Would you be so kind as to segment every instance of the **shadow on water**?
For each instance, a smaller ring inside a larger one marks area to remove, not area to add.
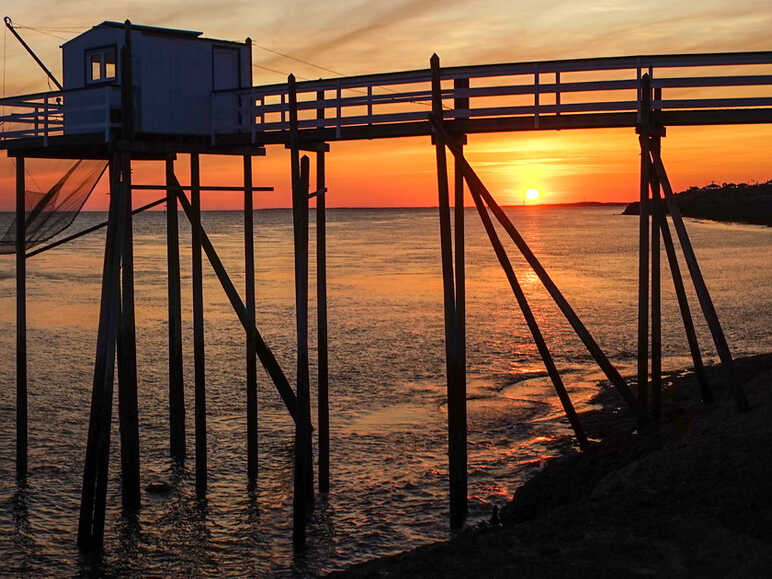
[[[20,485],[13,496],[11,508],[14,526],[13,535],[13,544],[17,553],[23,553],[24,557],[22,563],[22,567],[18,570],[23,574],[28,573],[30,569],[30,557],[34,557],[34,550],[35,543],[32,538],[29,520],[29,493],[26,485]]]

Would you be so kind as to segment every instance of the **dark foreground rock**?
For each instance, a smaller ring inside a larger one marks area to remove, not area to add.
[[[683,216],[694,218],[772,226],[772,181],[764,184],[735,184],[711,185],[702,188],[692,187],[675,195],[676,201]],[[640,210],[638,201],[627,205],[622,214],[626,215],[638,215]]]
[[[641,433],[633,432],[633,421],[619,412],[612,392],[603,392],[599,398],[604,410],[585,413],[582,418],[592,437],[603,440],[589,452],[561,457],[552,461],[517,492],[513,500],[501,513],[502,525],[467,531],[452,541],[419,548],[411,552],[354,567],[343,573],[347,576],[416,577],[573,577],[584,574],[595,577],[684,576],[767,576],[772,566],[772,354],[737,360],[737,376],[745,386],[752,407],[749,413],[737,413],[719,368],[709,368],[718,402],[708,409],[699,402],[694,376],[672,376],[666,387],[661,421]]]

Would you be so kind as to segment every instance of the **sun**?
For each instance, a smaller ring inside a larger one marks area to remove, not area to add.
[[[525,193],[525,198],[529,201],[535,201],[539,199],[540,198],[540,194],[538,190],[534,188],[529,188]]]

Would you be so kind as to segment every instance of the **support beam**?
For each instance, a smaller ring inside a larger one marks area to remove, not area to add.
[[[167,280],[169,321],[168,322],[168,351],[169,401],[170,457],[180,465],[186,459],[185,399],[184,391],[181,296],[179,241],[179,233],[176,192],[173,188],[174,172],[174,160],[170,158],[165,161],[165,170],[167,186],[166,203],[167,249]]]
[[[467,513],[468,481],[467,422],[467,414],[466,353],[465,250],[464,195],[464,180],[460,165],[454,157],[454,258],[455,290],[455,321],[457,362],[456,367],[456,381],[453,398],[454,416],[454,441],[453,446],[458,463],[456,479],[458,487],[457,494],[464,499],[462,504],[459,498],[459,508],[463,507],[463,515],[465,520]],[[459,152],[463,155],[463,145],[458,143]]]
[[[255,342],[252,332],[246,330],[246,393],[247,415],[247,467],[248,489],[256,488],[258,473],[258,403],[257,380],[257,360],[255,348]],[[245,259],[245,297],[247,313],[250,326],[256,326],[255,281],[254,238],[254,217],[252,183],[252,155],[244,155],[243,160],[244,198],[244,237]]]
[[[538,350],[568,419],[575,433],[578,443],[583,450],[587,449],[588,443],[586,435],[545,341],[509,259],[495,229],[481,196],[472,189],[472,195],[480,217],[500,264],[503,268]]]
[[[112,408],[116,345],[121,304],[120,299],[120,279],[121,241],[123,237],[123,220],[121,216],[121,197],[119,179],[120,155],[114,155],[110,162],[110,204],[102,282],[100,312],[89,425],[78,530],[78,545],[82,550],[101,553],[103,542]]]
[[[124,225],[121,243],[122,302],[117,345],[119,389],[119,417],[121,448],[121,459],[122,503],[125,512],[134,512],[140,507],[140,459],[137,384],[136,341],[134,297],[133,238],[133,230],[131,206],[131,159],[129,153],[121,153],[120,160],[121,217]]]
[[[467,479],[465,442],[466,438],[465,406],[466,402],[460,382],[461,373],[459,348],[458,323],[456,308],[456,290],[455,286],[446,152],[445,147],[448,140],[445,135],[438,132],[434,135],[438,184],[441,259],[442,265],[445,330],[448,418],[449,493],[450,497],[450,524],[453,529],[462,528],[467,512]],[[441,93],[440,64],[439,57],[435,54],[429,59],[432,72],[432,118],[439,127],[442,123],[443,113]]]
[[[659,183],[651,172],[649,158],[645,159],[650,180],[651,192],[651,248],[651,385],[651,398],[652,416],[657,419],[661,416],[662,394],[662,369],[661,296],[661,264],[660,241],[660,228],[662,208],[659,193]],[[661,147],[661,138],[657,135],[650,139],[650,146],[658,151]],[[660,93],[659,97],[661,100],[661,89],[657,89]]]
[[[640,146],[639,249],[638,270],[638,314],[637,337],[637,370],[638,398],[644,414],[648,414],[648,341],[649,337],[648,324],[648,305],[649,295],[648,291],[649,277],[649,209],[648,205],[649,187],[649,124],[651,108],[651,96],[650,79],[648,74],[643,74],[640,85],[639,104],[640,124],[638,129]]]
[[[467,409],[466,402],[467,394],[466,371],[466,307],[465,262],[464,177],[460,164],[454,154],[454,241],[455,305],[458,364],[457,386],[455,407],[458,413],[457,441],[453,444],[458,453],[458,458],[461,463],[458,468],[465,475],[459,483],[459,494],[468,497],[468,482],[466,474],[468,470],[467,435]],[[469,109],[469,98],[455,97],[454,108],[459,111]],[[451,147],[457,147],[458,155],[463,156],[463,147],[466,142],[466,136],[462,134]],[[454,89],[461,90],[469,88],[469,79],[454,79]],[[464,507],[468,506],[465,500]]]
[[[734,362],[714,306],[706,285],[678,206],[675,200],[670,182],[659,152],[653,150],[653,161],[656,172],[665,194],[665,199],[697,294],[700,305],[709,327],[717,351],[725,370],[727,381],[733,393],[738,410],[743,412],[749,409],[748,401],[742,387],[737,381],[734,369]]]
[[[309,468],[311,461],[311,444],[309,378],[308,345],[308,218],[309,162],[305,155],[301,162],[298,146],[298,115],[295,77],[290,75],[288,81],[290,125],[290,152],[292,191],[295,289],[297,346],[297,412],[295,424],[295,454],[293,508],[293,543],[296,549],[300,548],[305,544],[306,522],[313,499],[312,473]]]
[[[317,378],[318,450],[319,454],[318,461],[319,493],[328,494],[330,489],[330,442],[329,419],[329,381],[328,358],[327,282],[326,261],[326,192],[325,153],[323,149],[316,153],[316,263],[317,285]]]
[[[654,189],[654,181],[652,181],[652,192],[654,203],[659,205],[659,212],[654,214],[659,226],[669,265],[679,308],[686,334],[694,369],[700,389],[703,402],[710,405],[714,399],[707,378],[702,360],[696,333],[674,245],[669,226],[666,219],[659,188]],[[652,165],[649,173],[654,177],[656,173]]]
[[[274,383],[291,417],[295,420],[296,410],[296,397],[289,384],[287,379],[273,353],[263,339],[256,327],[249,324],[247,310],[211,242],[202,226],[201,231],[202,247],[222,287],[243,327],[254,334],[256,352],[262,364]],[[188,219],[192,224],[193,214],[191,204],[182,190],[176,187],[176,177],[172,175],[175,190],[178,199]]]
[[[28,465],[28,411],[27,388],[26,293],[26,208],[25,158],[21,156],[16,158],[16,481],[22,485],[26,484]]]
[[[190,156],[191,190],[191,203],[192,263],[194,354],[195,386],[195,442],[196,474],[196,491],[198,498],[205,498],[207,487],[207,447],[206,414],[205,359],[202,253],[202,234],[199,183],[200,185],[200,170],[199,155],[193,152]]]
[[[452,152],[460,162],[464,177],[471,191],[475,191],[480,194],[494,215],[509,235],[572,327],[609,380],[615,387],[631,409],[642,419],[637,399],[633,396],[625,381],[600,348],[594,339],[520,234],[517,229],[503,210],[497,203],[465,158],[451,148]],[[435,124],[435,129],[439,132],[444,132],[443,128]]]

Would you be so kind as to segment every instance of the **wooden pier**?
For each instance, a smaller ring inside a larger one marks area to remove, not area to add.
[[[101,66],[111,62],[120,69],[113,82],[1,99],[5,110],[0,145],[16,162],[17,402],[17,481],[25,485],[27,469],[26,259],[106,226],[102,290],[78,538],[84,551],[101,551],[103,544],[113,386],[117,359],[123,510],[134,517],[141,511],[139,430],[133,264],[132,214],[163,204],[167,205],[169,453],[174,462],[186,461],[186,443],[182,343],[178,203],[191,224],[196,495],[207,497],[206,380],[203,257],[210,262],[245,332],[247,487],[259,486],[257,362],[263,364],[295,424],[295,455],[293,539],[297,549],[305,543],[306,525],[314,500],[309,345],[309,198],[316,198],[316,273],[318,345],[318,492],[331,493],[329,398],[336,390],[328,384],[326,253],[326,156],[333,141],[431,136],[436,155],[446,351],[450,526],[460,529],[467,513],[467,463],[464,192],[466,186],[581,448],[589,442],[493,221],[501,225],[629,409],[643,424],[657,417],[661,398],[661,249],[664,245],[690,350],[706,404],[713,398],[704,375],[699,344],[663,203],[667,205],[703,313],[729,380],[733,380],[732,356],[673,194],[661,149],[667,126],[728,125],[772,122],[772,52],[621,57],[442,68],[435,54],[428,69],[297,82],[269,85],[220,88],[216,77],[208,94],[207,130],[157,132],[142,126],[131,51],[141,49],[144,29],[128,24],[105,23],[91,30],[103,34],[120,31],[118,55],[102,54]],[[640,193],[637,397],[601,348],[464,155],[467,136],[477,133],[613,128],[636,130],[640,146]],[[291,164],[297,339],[297,382],[293,388],[257,326],[252,192],[269,188],[254,186],[252,161],[273,144],[289,148]],[[101,159],[109,163],[110,203],[108,222],[34,249],[27,247],[24,164],[26,158]],[[200,195],[203,190],[237,190],[244,194],[244,256],[247,273],[243,295],[235,286],[201,223]],[[243,187],[201,187],[199,155],[239,155],[243,161]],[[164,184],[133,184],[130,174],[134,159],[164,163]],[[163,197],[143,207],[131,209],[134,190],[158,190]],[[173,165],[180,153],[190,156],[190,184],[180,184]],[[206,41],[195,32],[151,30],[190,42]],[[739,411],[748,407],[740,384],[732,382]],[[210,41],[230,59],[226,49],[241,50],[242,44]],[[763,96],[745,97],[746,87],[757,87]],[[311,184],[311,159],[305,152],[314,153],[315,183]],[[696,91],[694,97],[680,98],[685,89]],[[718,87],[722,97],[703,96]]]

